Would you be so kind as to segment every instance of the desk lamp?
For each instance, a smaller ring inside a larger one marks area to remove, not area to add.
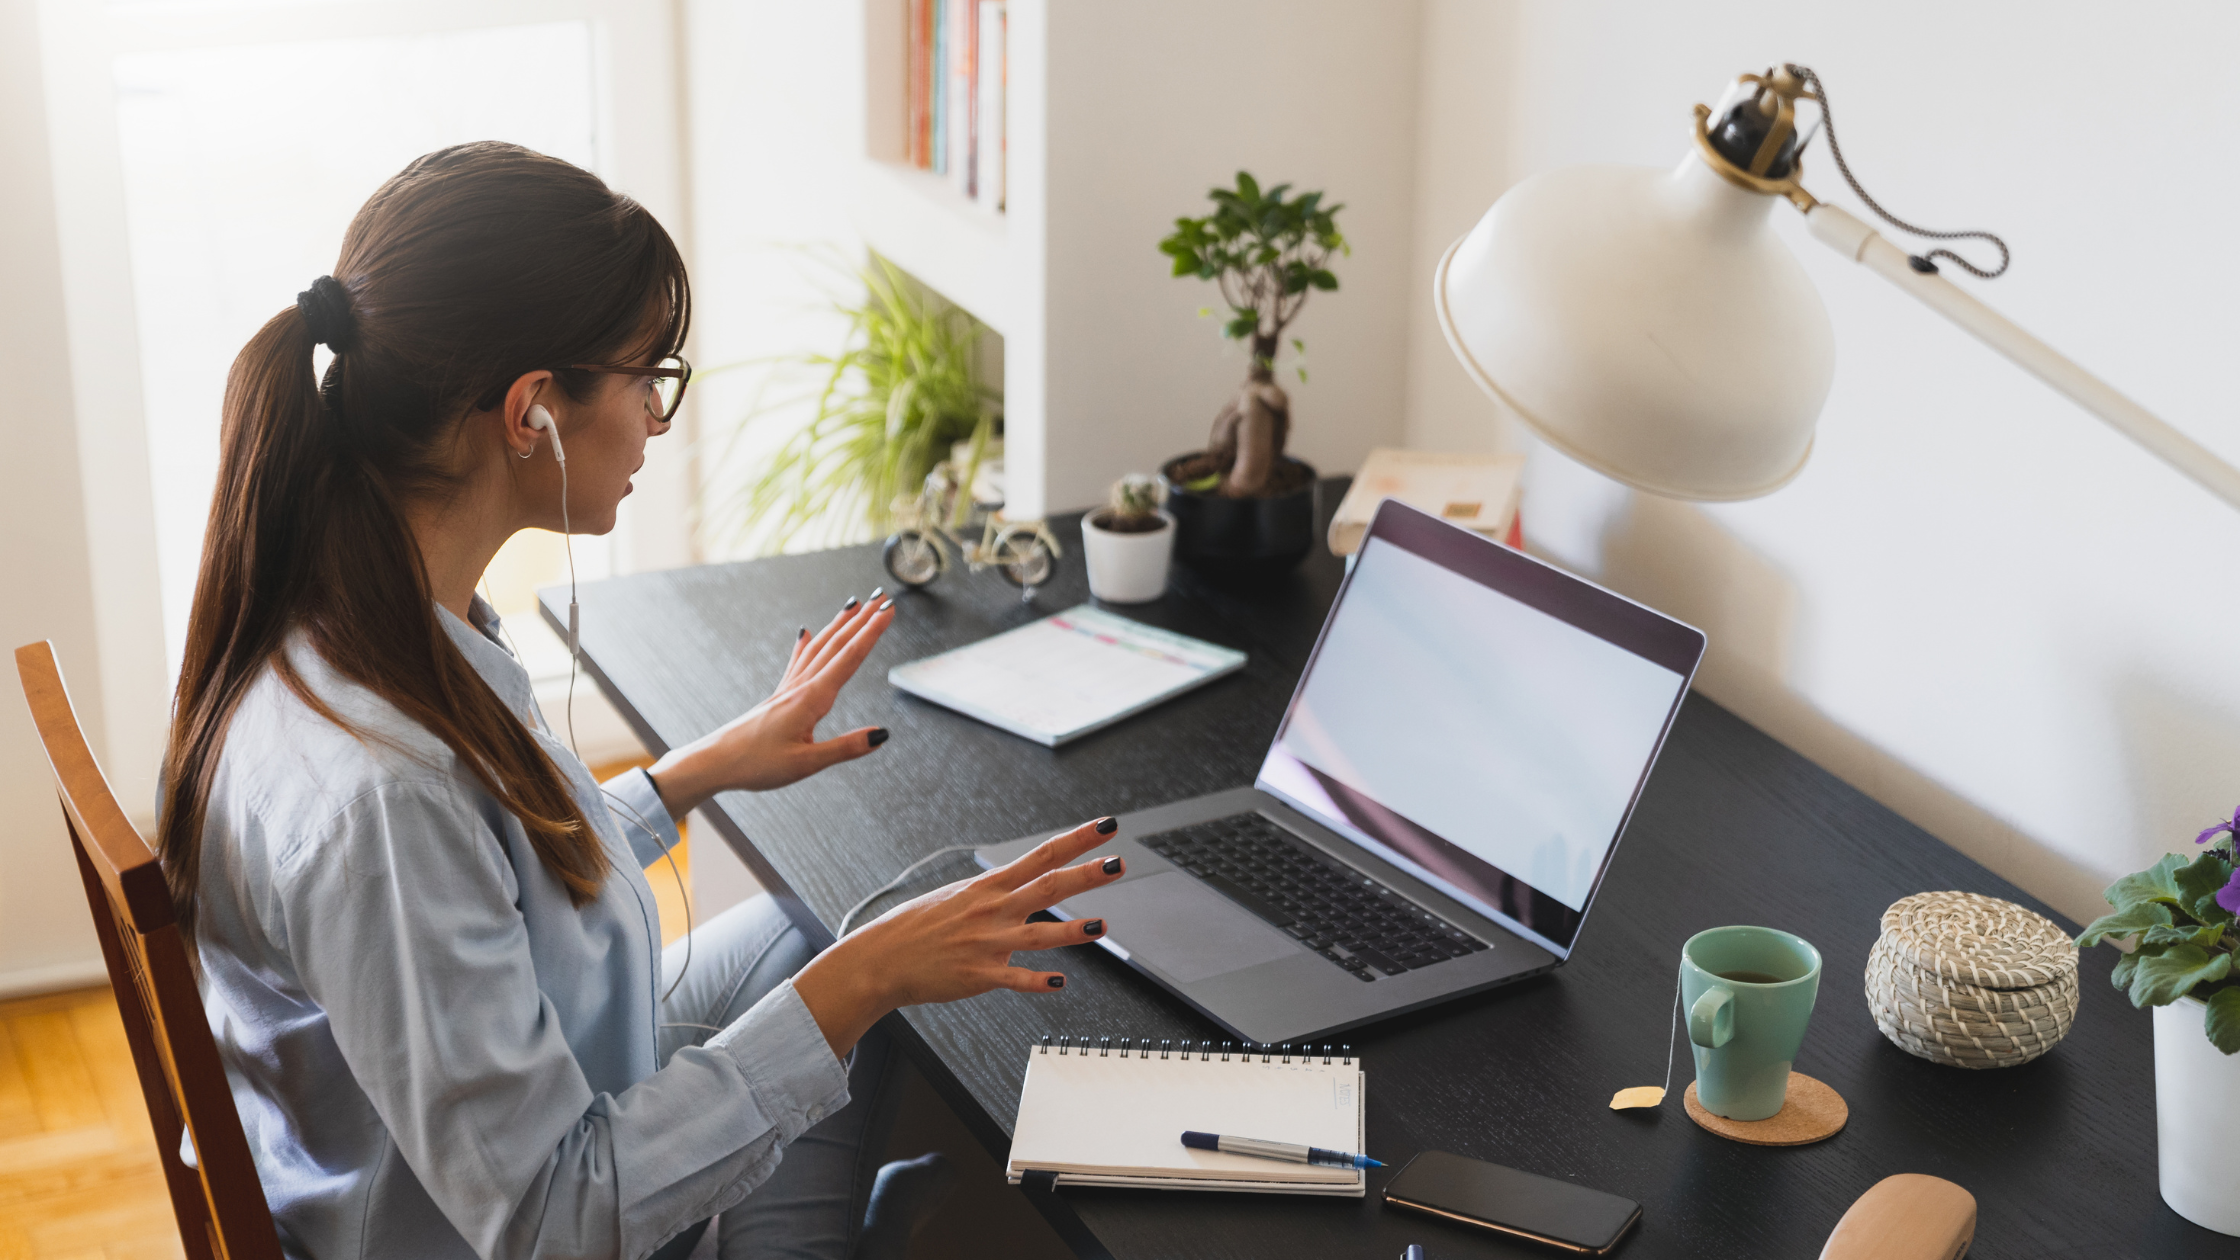
[[[1913,295],[2236,507],[2240,507],[2240,471],[1951,283],[1937,264],[1940,257],[1984,279],[2005,271],[2007,248],[1988,232],[1930,232],[1889,216],[1857,183],[1837,146],[1824,85],[1812,69],[1792,64],[1738,78],[1718,110],[1697,105],[1693,148],[1673,170],[1581,165],[1540,174],[1514,187],[1441,260],[1434,281],[1434,303],[1449,345],[1478,385],[1522,416],[1549,443],[1590,468],[1636,488],[1676,499],[1737,500],[1768,494],[1802,471],[1833,373],[1833,335],[1828,315],[1803,268],[1769,228],[1772,207],[1784,200],[1804,214],[1811,235]],[[1838,168],[1859,198],[1890,224],[1923,237],[1984,239],[2001,255],[1997,269],[1980,269],[1946,247],[1911,256],[1855,216],[1808,193],[1801,184],[1802,152],[1821,129]],[[1796,107],[1807,100],[1818,108],[1812,132],[1799,132]]]

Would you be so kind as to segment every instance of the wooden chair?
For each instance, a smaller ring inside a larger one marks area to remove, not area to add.
[[[51,765],[92,914],[141,1083],[186,1254],[194,1260],[281,1260],[278,1238],[202,1004],[159,861],[119,807],[83,736],[49,642],[19,647],[16,656],[25,694]],[[192,1133],[195,1161],[188,1164],[180,1155],[182,1131]]]

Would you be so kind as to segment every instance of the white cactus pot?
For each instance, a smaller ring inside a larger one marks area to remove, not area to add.
[[[2204,1033],[2205,1002],[2188,997],[2153,1010],[2159,1180],[2161,1196],[2171,1209],[2196,1225],[2227,1235],[2240,1235],[2240,1164],[2232,1159],[2231,1140],[2240,1129],[2240,1055],[2224,1056]]]
[[[1175,520],[1170,514],[1160,511],[1161,527],[1155,531],[1128,533],[1105,530],[1092,523],[1095,512],[1082,519],[1083,546],[1091,594],[1106,603],[1142,603],[1160,598],[1165,591],[1175,535]]]

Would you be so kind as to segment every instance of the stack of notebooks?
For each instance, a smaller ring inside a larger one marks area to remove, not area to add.
[[[962,194],[990,210],[1001,211],[1005,205],[1007,18],[1005,0],[907,0],[905,157],[911,165],[951,179]]]
[[[1050,1174],[1057,1185],[1086,1185],[1364,1197],[1366,1181],[1362,1170],[1297,1164],[1182,1146],[1180,1134],[1190,1130],[1357,1152],[1365,1148],[1363,1072],[1349,1049],[1276,1047],[1216,1048],[1213,1042],[1185,1043],[1064,1038],[1031,1048],[1006,1176],[1015,1185],[1031,1174]]]

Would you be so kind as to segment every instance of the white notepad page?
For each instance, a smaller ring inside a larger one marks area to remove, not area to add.
[[[1148,1184],[1321,1193],[1360,1194],[1365,1183],[1360,1170],[1303,1165],[1183,1147],[1179,1135],[1190,1130],[1360,1152],[1364,1144],[1364,1078],[1358,1062],[1312,1056],[1250,1055],[1223,1060],[1219,1051],[1164,1059],[1078,1049],[1072,1053],[1031,1049],[1007,1173],[1012,1182],[1029,1170],[1060,1173],[1065,1181],[1143,1179]]]
[[[1093,731],[1243,666],[1245,653],[1151,627],[1085,604],[961,648],[891,668],[888,678],[897,687],[1013,733],[1052,746]]]

